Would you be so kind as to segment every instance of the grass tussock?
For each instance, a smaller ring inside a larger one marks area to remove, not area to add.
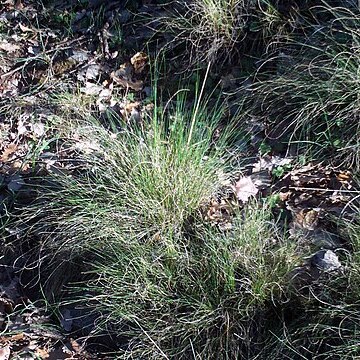
[[[200,91],[196,82],[194,92],[182,88],[165,104],[148,104],[158,97],[157,90],[127,93],[132,104],[139,98],[138,116],[120,120],[105,112],[98,121],[94,98],[75,91],[53,96],[50,101],[54,114],[47,124],[53,140],[36,140],[27,155],[40,178],[29,172],[11,202],[5,197],[0,204],[0,234],[7,233],[1,240],[0,260],[22,253],[14,263],[24,270],[21,281],[37,270],[36,283],[47,298],[64,305],[83,306],[97,318],[92,332],[108,330],[114,335],[119,359],[360,359],[358,342],[360,321],[360,226],[357,218],[339,230],[339,246],[334,239],[339,265],[330,270],[316,261],[318,253],[308,254],[312,246],[305,247],[306,237],[328,226],[327,206],[316,202],[317,193],[327,192],[341,215],[348,216],[356,205],[357,195],[345,204],[347,194],[356,194],[350,172],[339,170],[337,179],[344,187],[335,191],[323,187],[321,178],[312,175],[314,187],[290,186],[297,174],[277,175],[272,170],[254,171],[262,160],[286,171],[276,162],[296,154],[318,161],[326,159],[337,165],[343,164],[356,175],[360,168],[360,97],[360,14],[355,6],[340,7],[319,0],[301,10],[297,2],[261,0],[196,0],[175,3],[171,17],[163,19],[172,49],[179,57],[186,56],[189,65],[207,64],[206,79],[215,62],[221,70],[224,64],[237,61],[235,54],[251,55],[253,77],[245,79],[246,60],[240,59],[239,69],[223,74],[229,79],[228,113],[219,101],[204,99],[205,81]],[[233,202],[237,194],[222,194],[224,183],[229,184],[245,165],[260,192],[269,194],[269,201]],[[225,231],[210,225],[204,215],[212,202],[223,206],[230,223]],[[319,225],[307,233],[305,221],[292,209],[293,205],[304,214],[319,213]],[[242,150],[250,142],[258,160],[244,160]],[[277,188],[281,192],[278,205],[269,205]],[[282,215],[281,223],[274,220],[272,206]],[[226,126],[225,114],[236,117]],[[22,107],[13,106],[16,116],[21,115]],[[7,188],[4,175],[0,187]],[[295,237],[302,226],[303,234]],[[238,133],[234,136],[235,119]]]
[[[308,151],[314,157],[320,158],[329,157],[337,161],[344,161],[348,164],[359,164],[359,102],[360,70],[359,66],[360,46],[359,28],[360,22],[360,14],[354,10],[331,6],[324,2],[323,6],[312,7],[313,23],[305,25],[307,36],[301,40],[292,41],[288,46],[285,45],[277,60],[277,67],[272,74],[259,76],[261,80],[256,82],[245,91],[249,94],[245,107],[246,111],[257,116],[266,116],[272,125],[272,129],[268,134],[269,142],[280,140],[289,145],[289,149],[297,149],[297,153]],[[317,20],[324,17],[330,19],[325,25]]]
[[[102,314],[99,323],[105,328],[111,327],[121,334],[120,351],[123,357],[158,358],[210,358],[217,353],[219,359],[246,358],[258,350],[258,345],[254,345],[254,336],[260,342],[264,333],[260,325],[264,314],[286,299],[286,281],[289,273],[300,260],[296,249],[278,229],[271,217],[271,209],[265,204],[251,203],[243,213],[236,215],[232,231],[223,233],[202,223],[199,210],[221,186],[228,166],[228,144],[232,137],[232,131],[224,127],[215,141],[214,134],[223,116],[222,107],[215,104],[209,111],[200,100],[190,106],[181,90],[176,102],[172,101],[163,108],[155,108],[146,122],[125,125],[115,121],[110,130],[94,122],[80,123],[73,131],[77,170],[70,175],[58,169],[47,183],[39,188],[39,197],[20,213],[17,223],[32,241],[37,238],[36,261],[40,269],[38,281],[45,286],[45,293],[59,296],[52,283],[68,282],[73,276],[76,265],[76,280],[84,276],[87,280],[81,291],[81,303],[94,306],[96,312]]]
[[[169,31],[175,35],[173,43],[178,46],[185,44],[190,51],[191,58],[190,62],[208,61],[215,58],[219,50],[227,49],[232,47],[243,33],[245,23],[240,14],[244,5],[242,0],[196,0],[198,1],[180,2],[175,3],[175,14],[164,19],[165,31]]]
[[[281,234],[276,230],[267,205],[252,204],[235,221],[233,230],[226,234],[204,226],[198,226],[192,239],[185,238],[180,239],[178,251],[169,253],[161,242],[143,243],[135,242],[117,243],[96,262],[94,271],[99,277],[91,283],[88,289],[93,296],[88,301],[107,316],[102,320],[106,323],[115,324],[118,331],[128,340],[123,343],[121,355],[125,358],[129,356],[152,359],[159,358],[214,358],[215,353],[217,359],[247,359],[258,351],[265,332],[263,317],[265,313],[285,299],[287,275],[299,260],[295,247]]]
[[[244,31],[246,26],[247,13],[249,6],[246,1],[240,0],[198,0],[194,1],[175,2],[168,16],[163,18],[163,31],[172,35],[172,40],[165,46],[164,50],[175,49],[186,49],[186,59],[180,60],[190,67],[196,67],[205,62],[211,61],[216,62],[229,60],[234,51],[236,45],[244,35]]]
[[[114,131],[108,130],[98,123],[81,121],[70,137],[74,138],[66,147],[77,154],[76,159],[70,160],[69,167],[79,169],[73,176],[66,175],[67,171],[57,170],[47,185],[39,187],[39,196],[36,201],[21,213],[19,221],[27,224],[28,236],[40,239],[44,253],[48,256],[65,252],[71,257],[96,249],[105,249],[111,242],[127,244],[132,241],[164,242],[168,252],[177,251],[176,239],[182,231],[185,224],[197,210],[219,187],[223,179],[219,174],[225,173],[227,154],[224,143],[229,134],[226,130],[215,145],[213,141],[213,134],[219,123],[223,114],[221,107],[215,105],[212,111],[207,111],[203,105],[197,102],[189,109],[182,91],[176,101],[169,103],[166,109],[155,109],[146,124],[136,124],[118,129],[125,124],[113,123]]]
[[[186,51],[186,58],[181,58],[182,65],[186,64],[191,68],[200,66],[204,63],[211,61],[218,67],[231,64],[237,66],[247,68],[254,58],[259,59],[266,55],[274,52],[278,47],[281,41],[286,41],[295,32],[301,32],[299,18],[301,12],[306,12],[307,6],[299,6],[296,1],[248,0],[196,0],[194,1],[175,1],[170,8],[169,15],[161,19],[164,25],[162,31],[168,34],[172,40],[165,46],[164,50],[175,50],[180,48],[180,52]]]

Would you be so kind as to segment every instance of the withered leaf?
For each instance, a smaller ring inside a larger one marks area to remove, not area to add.
[[[45,359],[49,358],[50,355],[49,354],[46,350],[41,348],[37,348],[36,351],[36,356],[40,357],[41,359]]]
[[[76,353],[80,353],[82,348],[81,346],[75,339],[71,338],[70,341],[71,345],[73,349]]]
[[[141,74],[144,70],[148,62],[148,56],[143,52],[137,52],[130,60],[130,61],[133,66],[134,70],[136,74]]]
[[[12,143],[11,144],[10,143],[6,149],[5,149],[0,157],[0,161],[5,162],[9,161],[9,158],[17,151],[18,147],[16,144]]]
[[[86,82],[85,87],[80,88],[80,91],[85,94],[88,95],[99,95],[103,88],[102,87],[102,86],[89,82]]]
[[[14,7],[16,8],[14,9],[21,10],[24,8],[24,5],[23,5],[21,0],[16,0],[15,3]]]
[[[320,209],[316,208],[314,209],[303,209],[297,210],[292,212],[294,225],[299,228],[310,230],[314,230],[317,226],[319,221]]]
[[[349,181],[351,178],[351,173],[348,171],[340,171],[338,175],[337,173],[337,178],[340,182],[345,181]]]
[[[142,90],[144,85],[143,82],[144,81],[138,80],[134,81],[128,80],[118,77],[113,73],[112,74],[111,73],[113,81],[116,83],[121,86],[125,88],[130,88],[136,91],[140,91]]]
[[[258,193],[258,189],[255,185],[251,177],[247,176],[248,177],[243,177],[238,180],[235,185],[234,189],[237,199],[245,203],[250,199],[250,197],[254,196]]]
[[[22,32],[35,32],[37,31],[21,24],[20,22],[19,25],[19,26]]]
[[[0,50],[2,50],[10,54],[15,52],[20,49],[20,46],[19,46],[15,44],[10,43],[5,40],[1,42],[0,43]]]

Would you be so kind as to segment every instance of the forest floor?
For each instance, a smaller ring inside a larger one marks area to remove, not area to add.
[[[7,0],[0,5],[0,210],[2,235],[0,257],[0,359],[82,359],[115,358],[123,339],[111,322],[105,331],[96,332],[99,314],[67,301],[69,282],[55,267],[43,276],[39,274],[43,253],[34,251],[36,234],[26,220],[39,188],[48,180],[60,176],[71,177],[90,169],[83,163],[84,156],[98,156],[103,142],[76,130],[92,119],[109,132],[115,118],[123,124],[145,124],[158,107],[165,110],[181,88],[188,86],[190,95],[184,105],[197,108],[192,93],[208,94],[210,107],[220,98],[226,108],[210,140],[216,144],[227,124],[232,124],[236,136],[228,150],[233,159],[228,178],[220,183],[217,191],[200,210],[203,222],[223,234],[236,228],[236,214],[257,202],[267,201],[277,229],[302,248],[295,266],[289,271],[293,295],[288,298],[291,305],[297,296],[301,305],[291,316],[287,307],[284,323],[282,345],[292,337],[284,332],[293,317],[300,320],[302,309],[315,309],[328,303],[335,279],[350,279],[348,272],[355,260],[351,256],[358,250],[348,237],[360,236],[358,225],[359,187],[359,42],[352,40],[355,57],[346,57],[355,69],[344,69],[355,75],[349,87],[345,81],[337,87],[336,78],[328,80],[324,96],[320,87],[314,90],[300,82],[283,92],[284,84],[269,82],[270,92],[265,86],[267,73],[292,63],[293,59],[282,47],[270,50],[280,58],[275,64],[261,59],[262,49],[272,49],[271,41],[256,40],[257,30],[249,30],[250,35],[223,53],[233,52],[229,59],[222,53],[211,55],[214,48],[206,45],[212,38],[194,42],[195,49],[172,35],[180,29],[162,29],[162,22],[172,8],[170,3],[151,1],[57,1]],[[339,343],[310,345],[301,356],[301,347],[306,348],[306,333],[294,333],[301,340],[289,356],[289,346],[272,352],[272,358],[343,358],[349,359],[357,352],[330,353]],[[160,336],[151,353],[135,353],[134,358],[227,358],[223,353],[208,355],[201,344],[180,356],[162,351]],[[253,352],[233,349],[232,341],[228,353],[229,358],[271,358],[261,354],[259,342]],[[288,94],[298,90],[310,98],[316,93],[319,99],[311,98],[306,104]],[[274,38],[288,29],[270,21],[267,29],[282,28],[267,36]],[[303,73],[310,74],[303,82],[322,81],[324,75],[313,75],[309,66]],[[325,328],[340,332],[345,315]],[[356,331],[351,328],[345,336],[354,347]],[[272,290],[259,308],[267,307],[277,290]],[[359,9],[351,8],[351,12],[359,25]],[[342,16],[350,21],[350,10],[342,8]],[[326,62],[320,55],[314,55],[321,66]],[[59,293],[66,293],[64,303],[57,300]],[[295,0],[285,24],[290,24],[290,13],[297,5]],[[333,24],[333,18],[324,16],[322,21]],[[321,108],[311,108],[311,104],[323,102]],[[344,350],[345,342],[340,333],[339,342]],[[337,70],[344,64],[338,55]],[[332,101],[331,92],[342,93]],[[287,115],[280,122],[277,111]],[[309,122],[300,123],[303,116],[309,116]],[[29,216],[36,224],[38,213]],[[325,64],[330,70],[336,60]],[[151,241],[164,235],[155,233]],[[82,264],[71,269],[80,272]],[[336,291],[349,287],[344,283]],[[342,302],[328,307],[344,306]],[[289,79],[295,78],[295,69]]]

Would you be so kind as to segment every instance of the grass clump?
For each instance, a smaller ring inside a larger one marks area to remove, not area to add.
[[[264,316],[285,300],[287,274],[299,260],[295,247],[281,234],[276,230],[276,226],[271,219],[271,212],[267,205],[252,204],[234,222],[234,228],[227,235],[199,224],[191,238],[184,237],[178,240],[179,250],[170,254],[160,242],[145,243],[131,242],[118,242],[96,262],[94,272],[99,276],[88,288],[92,296],[89,301],[104,314],[103,323],[114,324],[119,334],[124,337],[121,352],[122,358],[136,357],[143,358],[169,358],[186,359],[190,358],[247,359],[256,354],[259,350],[266,333],[267,325],[264,320]]]
[[[174,40],[171,42],[172,46],[185,46],[190,57],[190,64],[197,64],[218,58],[218,54],[222,54],[232,48],[241,37],[246,24],[243,12],[246,12],[248,6],[241,0],[198,0],[194,1],[175,2],[173,9],[174,14],[164,18],[163,22],[165,26],[164,31],[174,35]]]
[[[255,62],[274,55],[270,55],[278,46],[280,41],[285,41],[295,32],[299,32],[300,25],[298,21],[301,11],[305,12],[309,5],[298,7],[296,1],[248,0],[193,0],[195,1],[172,2],[169,14],[162,19],[164,25],[161,31],[167,34],[167,44],[164,49],[173,51],[176,56],[171,60],[181,59],[178,64],[180,68],[185,64],[191,67],[199,67],[211,60],[217,68],[227,70],[223,65],[239,67],[247,71],[256,67]],[[187,57],[185,58],[179,55],[185,51]]]
[[[114,329],[120,336],[119,348],[122,358],[213,358],[215,353],[218,359],[247,358],[259,350],[258,344],[264,335],[263,317],[285,299],[287,275],[298,261],[296,249],[276,228],[269,206],[253,203],[234,218],[233,229],[225,234],[202,223],[200,209],[221,186],[228,164],[228,145],[233,133],[224,127],[214,141],[214,136],[223,114],[221,106],[205,104],[197,98],[190,106],[181,90],[176,101],[171,101],[163,108],[155,108],[146,122],[125,125],[115,121],[107,128],[95,122],[81,122],[72,135],[76,140],[72,151],[77,151],[76,170],[58,169],[47,183],[39,188],[39,197],[20,213],[18,222],[26,231],[29,241],[38,240],[36,259],[40,268],[38,281],[45,286],[45,295],[59,297],[59,290],[71,280],[85,280],[79,293],[81,303],[92,307],[100,317],[101,328]]]
[[[135,124],[124,127],[120,122],[114,122],[111,130],[107,129],[95,121],[86,123],[82,120],[70,136],[75,139],[67,145],[62,145],[68,152],[77,154],[64,170],[60,168],[55,171],[47,185],[39,187],[39,198],[26,209],[21,209],[19,222],[27,222],[28,236],[40,239],[43,255],[49,257],[58,254],[61,260],[64,256],[64,251],[70,259],[96,249],[103,249],[113,242],[127,244],[133,241],[158,242],[166,244],[167,251],[177,251],[176,239],[186,224],[203,202],[207,201],[221,183],[219,172],[225,172],[227,153],[225,146],[225,139],[229,134],[226,130],[214,145],[213,134],[219,123],[223,114],[221,107],[215,105],[212,111],[207,111],[204,104],[196,101],[194,105],[189,107],[182,91],[176,101],[169,103],[165,109],[156,108],[148,120],[143,123]]]
[[[246,90],[249,94],[247,105],[253,115],[266,116],[273,126],[268,135],[269,139],[281,140],[291,148],[302,152],[309,151],[313,156],[322,158],[331,156],[335,161],[359,164],[359,96],[360,74],[359,61],[360,41],[359,32],[360,16],[358,11],[332,6],[324,2],[322,6],[312,7],[313,22],[305,25],[306,39],[291,42],[284,48],[278,59],[276,71],[261,77],[260,81],[254,83],[251,88]],[[329,19],[325,24],[318,19]]]

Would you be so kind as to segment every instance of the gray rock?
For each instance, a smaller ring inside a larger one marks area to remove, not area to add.
[[[311,257],[310,262],[312,266],[314,266],[320,270],[322,270],[326,272],[334,271],[335,270],[339,270],[342,266],[337,255],[331,250],[320,250],[317,252]]]
[[[74,50],[72,56],[71,54],[70,59],[72,59],[77,62],[84,62],[88,60],[89,58],[89,56],[87,52],[82,50]]]

